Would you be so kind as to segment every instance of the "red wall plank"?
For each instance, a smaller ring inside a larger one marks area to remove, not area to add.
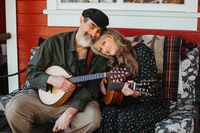
[[[34,38],[45,37],[45,38],[49,36],[53,35],[60,32],[71,31],[77,28],[72,27],[70,28],[63,27],[59,27],[53,28],[55,27],[37,26],[33,25],[31,26],[18,26],[18,37],[21,38]]]
[[[17,0],[17,13],[26,13],[33,14],[38,13],[42,14],[44,9],[46,8],[46,0],[33,0],[35,1],[31,0],[22,0],[24,1]]]
[[[18,26],[24,25],[29,26],[46,26],[47,24],[47,19],[46,15],[40,14],[30,14],[32,15],[28,14],[18,14],[17,18]]]

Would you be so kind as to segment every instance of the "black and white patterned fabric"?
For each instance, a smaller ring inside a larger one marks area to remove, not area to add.
[[[199,53],[198,48],[195,48],[187,54],[187,58],[182,61],[181,64],[181,70],[182,81],[183,89],[182,94],[179,94],[179,97],[181,101],[187,104],[191,104],[195,102],[195,80],[198,74],[199,66]]]
[[[171,110],[169,117],[156,124],[156,133],[193,133],[194,131],[194,125],[196,114],[197,113],[195,107],[192,103],[194,102],[195,98],[195,80],[198,74],[199,66],[199,52],[197,48],[195,48],[187,54],[187,58],[182,61],[180,65],[181,65],[181,73],[182,79],[183,89],[181,94],[178,94],[179,98],[177,102],[171,102],[170,110]]]

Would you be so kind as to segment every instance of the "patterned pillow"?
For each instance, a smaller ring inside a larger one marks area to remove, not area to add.
[[[32,59],[36,52],[39,48],[40,47],[35,47],[31,48],[31,50],[30,61]],[[30,82],[29,84],[28,80],[25,80],[24,84],[21,86],[21,89],[28,89],[30,86]]]
[[[186,103],[189,104],[193,103],[195,100],[195,81],[198,74],[199,66],[199,52],[198,48],[194,48],[194,49],[190,51],[187,55],[186,59],[184,59],[181,63],[181,69],[182,83],[183,87],[181,88],[184,90],[179,91],[179,97],[181,100],[181,101]]]
[[[178,87],[179,75],[179,63],[182,38],[179,36],[165,36],[164,46],[163,55],[164,53],[163,60],[163,83],[164,91],[163,89],[164,95],[164,97],[167,99],[173,100],[177,100]]]

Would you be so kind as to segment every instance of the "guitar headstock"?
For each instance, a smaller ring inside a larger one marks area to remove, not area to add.
[[[157,80],[153,80],[155,79],[151,80],[143,80],[137,83],[136,82],[134,88],[131,89],[133,89],[142,92],[140,93],[147,96],[148,95],[156,94],[155,93],[155,87],[156,89],[158,85]]]
[[[114,68],[110,71],[108,75],[110,75],[108,77],[114,82],[121,82],[126,80],[126,77],[130,76],[130,73],[127,68],[123,67],[116,67]]]

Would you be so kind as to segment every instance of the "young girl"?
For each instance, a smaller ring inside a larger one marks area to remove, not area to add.
[[[114,105],[106,105],[102,104],[102,120],[100,128],[98,131],[102,133],[139,133],[143,132],[148,133],[155,132],[155,124],[165,118],[169,111],[168,102],[163,99],[156,91],[156,87],[150,87],[153,91],[149,89],[150,95],[144,95],[140,91],[132,90],[130,86],[131,82],[127,81],[124,85],[121,91],[124,96],[122,103],[118,106]],[[153,53],[150,48],[143,43],[134,43],[126,39],[120,34],[116,30],[108,29],[91,48],[98,54],[111,58],[109,65],[114,67],[117,65],[122,65],[126,67],[132,74],[128,79],[136,82],[149,81],[157,79],[157,71],[155,59]],[[104,79],[101,84],[101,90],[104,95],[106,95],[106,89],[104,85],[105,82],[109,82]]]

